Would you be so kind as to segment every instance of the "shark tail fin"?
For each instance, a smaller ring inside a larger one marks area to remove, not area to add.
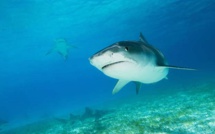
[[[141,31],[139,37],[139,39],[140,41],[145,43],[148,44],[150,44],[148,42],[143,35]]]
[[[166,66],[158,66],[160,67],[164,67],[172,69],[187,70],[196,71],[198,69],[184,67],[174,66],[168,65],[164,65]]]
[[[64,55],[66,56],[63,56],[65,62],[66,61],[68,60],[68,55]]]
[[[124,86],[130,82],[131,81],[125,80],[118,80],[118,81],[114,88],[112,92],[112,94],[115,94],[121,90]]]

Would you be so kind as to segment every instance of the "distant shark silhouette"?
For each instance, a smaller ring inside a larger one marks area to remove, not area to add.
[[[58,53],[62,56],[63,56],[64,60],[67,60],[68,58],[68,56],[70,48],[77,48],[74,46],[68,45],[67,41],[64,39],[59,39],[55,40],[55,45],[51,50],[46,53],[46,55],[47,55],[53,52],[57,52]]]
[[[141,32],[139,38],[139,41],[122,41],[112,44],[114,45],[109,46],[98,52],[91,57],[89,59],[91,64],[101,71],[106,75],[113,78],[118,79],[118,81],[112,92],[114,94],[121,90],[126,84],[132,81],[136,82],[136,93],[138,93],[140,88],[141,88],[142,83],[148,84],[157,82],[168,77],[166,77],[170,68],[174,69],[191,70],[196,70],[194,69],[181,67],[173,66],[168,65],[163,55],[160,51],[149,44],[143,36]]]

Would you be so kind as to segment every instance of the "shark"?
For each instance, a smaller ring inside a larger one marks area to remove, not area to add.
[[[121,90],[124,86],[130,82],[134,82],[136,86],[136,93],[137,95],[143,83],[148,84],[155,83],[163,79],[167,78],[167,74],[169,73],[169,69],[193,70],[197,69],[175,66],[169,65],[166,60],[163,54],[156,48],[149,44],[141,32],[138,41],[120,41],[113,44],[101,50],[93,55],[89,59],[91,65],[92,65],[109,77],[116,79],[119,79],[113,90],[111,94],[115,94]]]
[[[69,51],[71,48],[75,48],[75,46],[68,45],[67,41],[65,39],[61,38],[62,39],[56,39],[55,41],[55,45],[51,50],[46,53],[46,55],[51,54],[49,53],[55,52],[59,53],[64,59],[65,60],[69,59],[68,58]]]

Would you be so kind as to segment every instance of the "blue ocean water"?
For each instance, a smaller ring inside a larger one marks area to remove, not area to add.
[[[215,0],[201,0],[197,1],[193,0],[168,0],[164,1],[156,0],[139,0],[135,1],[127,0],[65,0],[60,1],[52,0],[0,0],[0,91],[0,119],[8,122],[7,126],[0,126],[1,128],[14,126],[52,116],[67,113],[89,106],[97,105],[112,101],[119,100],[124,97],[135,97],[135,87],[131,84],[127,85],[122,91],[115,95],[110,94],[116,82],[116,80],[106,76],[90,65],[88,58],[96,52],[109,45],[115,42],[123,40],[138,40],[141,31],[150,44],[159,49],[165,56],[169,64],[194,68],[199,71],[193,71],[171,70],[168,76],[168,80],[163,80],[155,84],[149,85],[143,85],[140,94],[145,94],[149,89],[152,93],[155,88],[168,87],[175,87],[201,80],[213,79],[215,75],[215,58],[214,54],[215,46]],[[55,44],[55,39],[63,38],[67,40],[68,44],[77,47],[70,50],[68,58],[65,62],[62,56],[57,53],[46,54]]]

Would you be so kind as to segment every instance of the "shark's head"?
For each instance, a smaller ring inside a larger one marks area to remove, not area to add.
[[[145,55],[143,52],[142,46],[137,42],[129,41],[122,41],[120,42],[114,43],[114,44],[98,52],[91,57],[89,59],[91,64],[101,71],[105,74],[111,77],[118,79],[122,78],[124,79],[128,78],[129,80],[132,76],[130,75],[135,75],[136,72],[134,72],[140,65],[144,64]],[[140,63],[139,61],[144,61]]]

